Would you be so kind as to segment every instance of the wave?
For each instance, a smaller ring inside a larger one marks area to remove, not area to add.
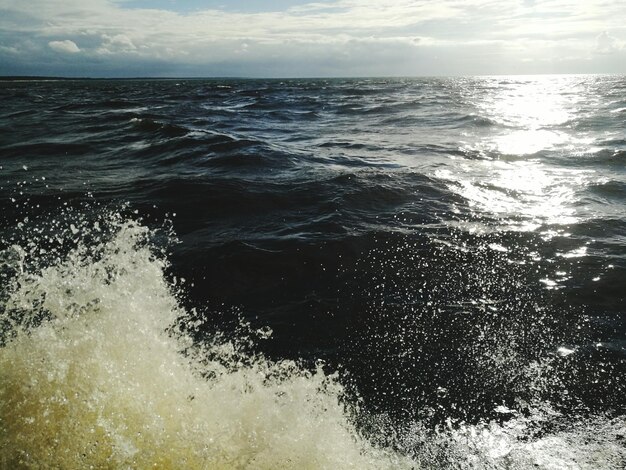
[[[139,131],[151,133],[157,133],[167,137],[177,137],[186,135],[190,130],[185,127],[180,125],[165,123],[148,118],[132,118],[131,121],[133,127]]]
[[[621,150],[614,148],[606,148],[596,152],[583,154],[572,159],[568,154],[567,158],[562,159],[562,164],[578,166],[586,165],[602,169],[600,168],[610,167],[623,168],[626,164],[626,150]],[[622,141],[620,145],[626,145],[626,141]],[[612,144],[616,146],[620,144]]]
[[[623,418],[569,418],[544,403],[523,413],[502,405],[494,407],[501,418],[472,425],[452,420],[442,427],[430,428],[418,420],[397,424],[382,415],[364,413],[341,385],[340,375],[325,372],[322,363],[308,369],[291,360],[270,360],[255,351],[254,344],[272,336],[269,328],[254,329],[244,324],[234,337],[218,331],[208,332],[202,313],[183,308],[179,300],[185,280],[168,277],[167,249],[154,244],[160,234],[114,212],[83,218],[74,213],[65,222],[52,221],[58,235],[51,238],[34,223],[21,233],[29,235],[0,252],[0,273],[7,282],[0,296],[0,461],[4,468],[147,468],[336,469],[469,468],[577,468],[618,467],[626,461],[626,453],[619,443],[626,423]],[[538,381],[544,372],[536,370]]]
[[[477,127],[492,127],[500,125],[500,123],[493,119],[475,114],[464,114],[451,119],[451,123],[452,122],[460,124],[464,126]]]
[[[5,113],[7,114],[0,115],[0,119],[8,119],[26,116],[37,114],[37,111],[33,109],[25,109],[27,110],[16,111]]]
[[[612,139],[602,140],[598,142],[598,145],[611,148],[614,147],[625,147],[626,145],[626,139],[622,138],[614,138]]]
[[[626,182],[615,180],[610,180],[602,182],[593,184],[589,186],[589,191],[600,196],[609,200],[613,200],[618,201],[626,199]]]
[[[309,372],[292,361],[271,362],[262,356],[243,352],[242,341],[228,340],[218,334],[198,345],[183,330],[197,331],[202,321],[177,303],[175,288],[166,282],[164,271],[168,264],[149,243],[151,232],[134,221],[123,221],[116,217],[109,239],[101,235],[104,221],[89,226],[72,223],[68,233],[93,235],[95,244],[82,241],[60,261],[35,272],[26,267],[39,250],[15,245],[4,252],[3,265],[15,273],[9,288],[2,296],[2,334],[5,344],[0,350],[0,460],[5,468],[154,468],[373,468],[414,468],[416,463],[394,451],[373,446],[355,430],[346,407],[341,402],[342,389],[333,375],[326,375],[320,367]]]
[[[0,156],[8,158],[19,158],[25,155],[47,156],[68,155],[84,155],[90,152],[91,148],[90,144],[65,142],[56,142],[46,141],[46,142],[18,144],[4,147],[0,149]]]

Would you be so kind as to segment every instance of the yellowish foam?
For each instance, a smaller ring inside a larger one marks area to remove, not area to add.
[[[165,263],[153,255],[146,241],[147,230],[134,222],[122,223],[115,237],[99,246],[79,247],[66,258],[36,274],[21,271],[9,286],[3,321],[20,311],[20,320],[4,333],[8,343],[0,349],[0,468],[5,469],[148,469],[354,469],[415,468],[415,463],[393,451],[376,448],[358,434],[339,400],[341,386],[321,371],[310,373],[291,362],[274,363],[259,357],[247,357],[246,364],[237,366],[237,345],[225,341],[194,350],[184,335],[166,332],[184,313],[163,276]],[[35,327],[22,327],[41,313],[47,312],[48,318]]]

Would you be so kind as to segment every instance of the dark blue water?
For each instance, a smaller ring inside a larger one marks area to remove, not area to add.
[[[19,245],[29,252],[25,270],[34,274],[59,263],[77,245],[96,248],[103,241],[85,228],[97,222],[110,236],[126,221],[137,220],[154,231],[149,244],[167,252],[166,276],[180,304],[203,324],[191,334],[199,344],[219,333],[231,338],[241,335],[240,322],[272,330],[271,338],[250,343],[248,355],[260,354],[272,361],[294,359],[306,371],[322,360],[326,375],[335,372],[350,424],[369,442],[434,467],[509,468],[618,468],[624,465],[626,390],[626,78],[619,76],[554,76],[417,79],[44,81],[0,83],[0,165],[1,249]],[[5,279],[15,279],[14,268],[5,268]],[[5,305],[4,317],[20,315]]]

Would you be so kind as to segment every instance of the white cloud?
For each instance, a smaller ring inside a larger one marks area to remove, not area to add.
[[[102,54],[131,53],[136,53],[137,48],[131,39],[126,34],[117,34],[113,36],[109,36],[108,34],[103,34],[102,37],[103,41],[101,47],[97,49],[97,53]]]
[[[15,47],[9,46],[0,45],[0,51],[3,52],[11,54],[19,54],[19,50]]]
[[[531,63],[533,59],[556,62],[565,50],[572,60],[589,61],[589,44],[597,44],[596,52],[613,50],[626,42],[626,30],[620,22],[626,15],[626,2],[599,0],[551,0],[533,1],[465,0],[330,0],[302,5],[281,11],[251,12],[236,12],[213,9],[183,13],[168,10],[125,8],[123,2],[112,0],[31,0],[27,2],[0,0],[0,29],[15,47],[19,47],[17,37],[27,37],[60,52],[82,52],[85,57],[94,56],[103,65],[118,60],[165,61],[210,69],[214,64],[237,63],[242,66],[271,61],[278,67],[286,66],[305,55],[325,63],[356,53],[353,46],[358,43],[361,64],[370,63],[371,74],[381,74],[379,55],[394,56],[409,74],[416,70],[409,57],[400,57],[398,50],[410,55],[419,49],[421,70],[441,64],[441,60],[428,62],[428,56],[439,57],[440,48],[455,50],[445,56],[462,64],[468,53],[472,53],[477,66],[493,67],[495,63]],[[445,72],[467,73],[461,65],[446,64]],[[80,48],[72,41],[49,40],[60,37],[80,38]],[[372,47],[372,54],[363,53],[367,47]],[[602,36],[603,31],[611,31],[610,37]],[[13,14],[3,16],[3,10]]]
[[[601,54],[610,54],[620,50],[623,48],[623,44],[616,38],[606,31],[604,31],[596,37],[596,51]]]
[[[47,44],[50,48],[58,52],[67,53],[76,53],[80,52],[80,48],[73,41],[69,40],[63,40],[61,41],[51,41]]]

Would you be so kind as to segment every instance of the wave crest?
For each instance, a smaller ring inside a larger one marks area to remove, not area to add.
[[[411,462],[393,452],[374,448],[355,431],[345,407],[340,403],[341,385],[321,370],[305,371],[292,361],[271,362],[260,356],[244,354],[238,343],[216,335],[207,343],[196,344],[175,325],[180,318],[187,329],[197,329],[202,325],[181,308],[164,274],[168,262],[156,253],[150,242],[151,231],[136,222],[119,220],[110,238],[96,236],[95,243],[81,243],[61,260],[38,271],[14,268],[28,266],[27,258],[37,250],[36,246],[21,250],[15,249],[3,261],[13,266],[14,275],[2,305],[5,345],[0,350],[0,460],[5,468],[149,468],[399,468],[411,468]]]

